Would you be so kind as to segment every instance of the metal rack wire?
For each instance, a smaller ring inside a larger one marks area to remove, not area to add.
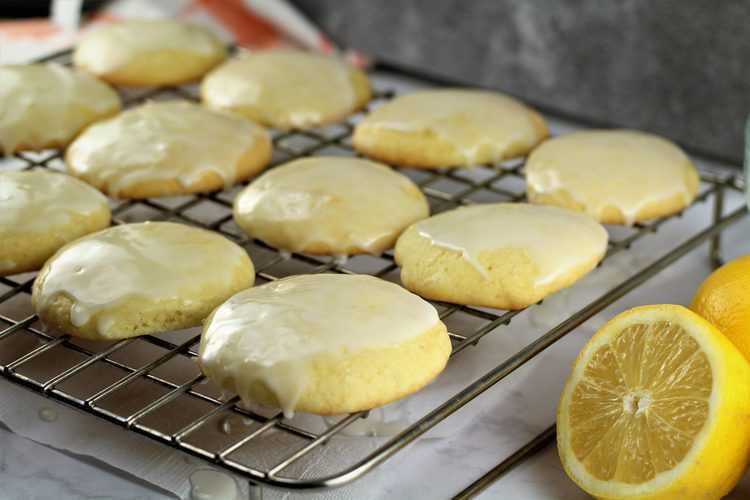
[[[741,180],[734,176],[702,172],[702,189],[695,203],[712,202],[713,223],[684,242],[666,250],[662,256],[509,357],[392,438],[357,461],[343,465],[333,473],[305,478],[295,466],[366,413],[348,415],[323,431],[312,431],[289,422],[279,413],[265,413],[240,406],[238,398],[218,395],[190,360],[197,355],[198,332],[181,337],[147,336],[110,343],[95,344],[44,330],[28,305],[34,273],[0,279],[0,376],[63,403],[112,422],[169,446],[202,458],[249,479],[253,483],[293,489],[325,488],[342,485],[364,475],[616,300],[625,295],[704,242],[711,240],[713,259],[719,260],[720,232],[746,214],[743,208],[724,215],[724,189],[741,189]],[[273,281],[291,273],[310,272],[365,273],[398,281],[397,270],[391,251],[379,257],[354,257],[347,262],[298,254],[284,255],[256,240],[248,239],[233,225],[230,205],[237,190],[169,199],[145,199],[113,203],[113,223],[147,220],[173,220],[217,231],[246,248],[256,264],[258,283]],[[429,199],[433,213],[471,203],[524,200],[522,160],[474,168],[470,175],[464,170],[423,171],[402,169],[419,184]],[[316,154],[354,155],[349,138],[359,114],[340,124],[315,130],[274,133],[274,166],[293,159]],[[435,302],[443,320],[459,314],[474,319],[472,330],[450,332],[455,357],[488,334],[503,335],[503,327],[522,311],[500,311]],[[468,498],[554,438],[552,426],[459,495]],[[656,232],[669,218],[638,225],[611,238],[606,259],[628,249],[633,243]],[[248,422],[244,433],[219,441],[192,439],[220,419],[234,414]],[[38,154],[20,153],[7,161],[12,169],[62,168],[61,152],[51,151]],[[148,100],[175,97],[196,100],[195,88],[181,87],[122,93],[127,107]],[[157,416],[165,407],[181,404],[186,398],[201,403],[204,410],[165,427]],[[127,362],[121,353],[137,346],[146,346],[156,353],[142,366]],[[264,439],[273,432],[290,437],[288,442],[276,440],[273,463],[254,460],[254,455],[269,452]],[[165,365],[188,360],[179,378],[165,372]],[[71,382],[81,378],[94,385],[86,394],[72,390]],[[132,387],[145,385],[152,389],[135,399],[125,396]],[[93,383],[91,374],[99,369],[116,374]],[[23,317],[6,313],[6,306],[12,302],[15,308],[28,311]],[[391,92],[378,92],[370,105],[392,98]],[[12,349],[13,355],[3,353],[6,341],[24,347]],[[55,61],[68,62],[68,53],[54,57]]]

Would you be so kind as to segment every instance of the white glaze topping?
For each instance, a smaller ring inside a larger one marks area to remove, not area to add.
[[[44,265],[50,269],[43,276],[43,282],[36,297],[37,310],[42,312],[59,293],[67,296],[74,302],[70,312],[70,321],[75,326],[82,326],[96,316],[98,333],[105,337],[113,321],[111,312],[128,299],[136,297],[149,299],[156,308],[163,302],[178,301],[188,303],[193,300],[199,300],[205,289],[215,289],[232,280],[234,273],[247,262],[248,257],[242,248],[219,235],[206,230],[169,222],[147,222],[116,226],[82,238],[65,246]]]
[[[250,121],[238,116],[210,110],[186,101],[161,101],[148,103],[127,110],[115,117],[91,126],[70,145],[66,158],[68,167],[72,173],[85,179],[91,179],[94,184],[104,183],[109,194],[116,197],[121,190],[145,181],[165,179],[176,179],[187,188],[207,172],[214,172],[223,179],[227,187],[237,181],[237,164],[241,158],[266,131]]]
[[[391,247],[399,233],[412,223],[430,215],[426,199],[410,179],[381,164],[356,158],[334,157],[315,157],[294,161],[268,171],[248,186],[235,200],[235,216],[240,226],[253,236],[263,239],[270,234],[276,237],[268,243],[277,245],[288,251],[301,252],[311,244],[320,243],[336,250],[332,253],[347,254],[356,249],[362,249],[373,254],[379,254]]]
[[[106,197],[84,182],[63,174],[41,171],[31,171],[29,172],[0,172],[0,235],[10,232],[46,232],[59,225],[68,223],[73,215],[85,216],[100,211],[109,211]],[[0,261],[0,268],[4,267]]]
[[[459,252],[486,279],[489,275],[488,270],[481,264],[480,257],[483,252],[505,249],[518,249],[527,251],[537,268],[536,285],[545,285],[571,268],[590,261],[593,255],[603,256],[606,250],[608,235],[605,229],[590,216],[561,208],[517,203],[498,203],[463,207],[434,216],[417,223],[415,227],[419,235],[429,240],[433,245]]]
[[[242,500],[236,481],[233,476],[217,470],[211,469],[198,469],[191,474],[189,478],[191,488],[190,495],[190,500]]]
[[[120,107],[120,100],[116,92],[105,84],[82,72],[69,69],[57,64],[44,64],[0,66],[0,152],[11,153],[21,146],[37,149],[51,143],[67,144],[81,128],[95,120],[115,113]]]
[[[678,147],[669,141],[654,135],[631,130],[593,130],[573,133],[557,137],[546,142],[532,153],[525,167],[528,186],[534,193],[547,194],[564,191],[583,206],[587,213],[599,218],[607,207],[614,207],[620,210],[628,224],[632,224],[638,212],[648,204],[680,195],[688,205],[696,194],[687,179],[695,174],[695,168],[685,153]]]
[[[363,418],[359,418],[339,431],[337,435],[341,436],[356,437],[393,437],[408,427],[412,422],[405,418],[393,418],[393,414],[396,409],[391,405],[386,412],[383,407],[375,408],[369,410],[367,416]],[[347,415],[339,415],[337,416],[327,416],[321,417],[325,425],[330,428]],[[397,408],[398,413],[407,413],[403,408]]]
[[[234,109],[248,113],[250,117],[264,124],[280,128],[304,128],[316,125],[332,117],[342,117],[352,111],[355,101],[355,92],[352,81],[352,69],[344,62],[331,57],[297,50],[271,50],[248,54],[227,62],[209,74],[203,81],[202,94],[207,106],[218,109]]]
[[[534,126],[532,111],[519,101],[503,94],[488,91],[459,89],[442,89],[417,92],[400,96],[371,112],[357,127],[384,129],[408,132],[418,132],[427,131],[435,134],[455,147],[463,156],[467,164],[478,163],[482,157],[489,156],[493,162],[506,159],[511,151],[521,146],[529,148],[536,144],[547,132]]]
[[[139,57],[161,50],[175,50],[183,52],[192,52],[199,55],[210,56],[225,51],[221,41],[209,31],[199,26],[174,20],[143,20],[122,21],[94,29],[83,37],[75,49],[74,58],[76,65],[85,67],[96,74],[107,73],[127,64]]]
[[[275,396],[284,412],[289,416],[308,381],[309,362],[318,355],[344,356],[365,350],[395,346],[425,333],[440,322],[436,311],[429,303],[395,284],[369,276],[357,275],[316,274],[291,277],[240,292],[216,309],[205,325],[200,348],[200,364],[205,373],[220,385],[233,390],[243,399],[250,400],[249,387],[258,382],[265,384]]]

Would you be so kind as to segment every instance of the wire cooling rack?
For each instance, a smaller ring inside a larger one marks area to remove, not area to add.
[[[719,261],[720,232],[746,214],[743,208],[724,214],[724,191],[742,189],[742,180],[731,174],[703,171],[700,193],[694,203],[711,203],[713,222],[678,245],[667,244],[664,254],[552,328],[428,412],[410,426],[357,459],[315,476],[299,465],[318,455],[328,442],[368,413],[363,412],[342,417],[322,430],[313,430],[284,419],[282,413],[242,407],[237,397],[222,395],[198,370],[194,361],[200,336],[197,331],[143,337],[99,344],[45,331],[29,305],[34,273],[0,278],[0,376],[54,399],[244,476],[253,483],[292,489],[324,488],[342,485],[364,475],[610,304],[625,295],[698,246],[710,239],[712,259]],[[390,251],[380,256],[355,256],[346,261],[295,254],[282,254],[258,241],[246,238],[232,222],[231,203],[241,186],[229,191],[181,197],[112,202],[114,224],[147,220],[171,220],[207,228],[232,239],[248,251],[257,267],[257,285],[293,274],[317,272],[363,273],[398,281],[398,270]],[[401,170],[416,182],[428,198],[433,213],[472,203],[525,200],[522,159],[465,170],[424,171],[405,168]],[[354,155],[350,140],[354,124],[362,117],[362,112],[339,124],[308,131],[274,132],[274,166],[293,159],[313,155]],[[450,332],[453,359],[488,335],[503,335],[503,327],[524,311],[508,311],[435,303],[444,322],[457,317],[471,318],[472,328]],[[554,438],[554,427],[550,427],[458,495],[471,497]],[[639,240],[657,232],[670,218],[610,231],[609,249],[602,265]],[[37,153],[19,153],[0,162],[0,169],[63,169],[60,150]],[[179,98],[197,100],[196,87],[182,87],[120,92],[127,107],[152,99]],[[214,429],[230,422],[228,418],[242,418],[242,432],[215,434]],[[391,92],[376,92],[370,107],[393,97]],[[148,353],[136,364],[125,353],[135,350]],[[178,409],[179,419],[159,417],[168,409]],[[52,57],[57,62],[68,63],[68,53]]]

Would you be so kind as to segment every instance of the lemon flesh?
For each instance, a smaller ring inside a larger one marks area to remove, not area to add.
[[[699,344],[680,327],[663,321],[650,324],[636,324],[628,327],[594,353],[585,369],[584,376],[575,387],[570,409],[571,444],[576,457],[595,478],[602,480],[615,480],[628,483],[641,483],[653,479],[658,474],[671,469],[681,462],[691,448],[695,438],[707,421],[712,384],[711,367]]]

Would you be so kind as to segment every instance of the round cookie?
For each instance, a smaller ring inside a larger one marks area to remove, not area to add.
[[[496,92],[468,89],[441,89],[416,92],[399,96],[373,111],[355,127],[352,144],[361,153],[388,163],[426,169],[452,167],[461,167],[493,163],[526,154],[549,134],[542,116],[518,100]]]
[[[283,49],[262,51],[243,55],[224,64],[210,73],[202,82],[201,91],[204,104],[211,108],[236,112],[264,125],[280,129],[302,129],[338,121],[364,106],[370,100],[371,90],[367,76],[361,71],[336,58],[298,50]]]
[[[270,160],[272,147],[269,134],[259,126],[239,116],[210,110],[186,101],[150,102],[127,110],[115,117],[89,127],[68,148],[65,159],[69,173],[86,181],[109,195],[120,198],[140,198],[183,195],[191,193],[212,191],[228,187],[255,174],[264,168]]]
[[[0,66],[0,152],[7,155],[24,150],[39,150],[64,147],[85,127],[93,122],[117,113],[121,107],[120,98],[113,89],[84,72],[73,70],[54,63],[45,64],[13,65]]]
[[[654,135],[632,130],[593,130],[571,133],[551,139],[532,152],[525,166],[528,200],[533,203],[554,205],[585,212],[606,224],[631,224],[673,214],[689,205],[695,198],[699,185],[698,172],[688,156],[672,142]]]
[[[146,222],[117,226],[86,236],[63,247],[44,265],[33,286],[32,303],[41,320],[49,327],[78,337],[103,340],[119,339],[198,326],[213,309],[235,293],[252,285],[254,281],[254,267],[246,252],[236,244],[213,232],[171,222]]]
[[[227,49],[220,39],[211,32],[199,26],[174,20],[129,20],[118,22],[95,29],[84,35],[77,45],[73,54],[73,61],[75,65],[100,78],[117,85],[132,86],[155,86],[174,85],[196,80],[225,59],[227,55]]]
[[[560,208],[517,203],[499,203],[468,206],[442,213],[414,224],[403,233],[395,246],[395,260],[401,267],[401,280],[407,288],[426,298],[454,303],[508,309],[520,309],[537,302],[552,293],[570,285],[594,268],[603,257],[607,248],[608,234],[602,226],[589,216]]]
[[[379,254],[392,247],[400,233],[411,224],[430,215],[426,198],[410,179],[381,164],[356,158],[336,157],[313,157],[293,161],[266,172],[241,192],[234,202],[234,220],[247,234],[281,250],[323,255]]]
[[[315,274],[294,276],[240,292],[215,310],[205,324],[199,351],[199,364],[206,375],[223,388],[238,394],[243,400],[281,408],[287,416],[295,410],[324,415],[344,414],[381,406],[418,390],[427,384],[443,370],[451,351],[451,344],[446,329],[432,305],[395,284],[366,275]]]
[[[87,234],[107,227],[110,222],[110,210],[106,197],[87,184],[64,174],[36,170],[24,172],[0,172],[0,277],[40,269],[46,260],[65,244]]]

